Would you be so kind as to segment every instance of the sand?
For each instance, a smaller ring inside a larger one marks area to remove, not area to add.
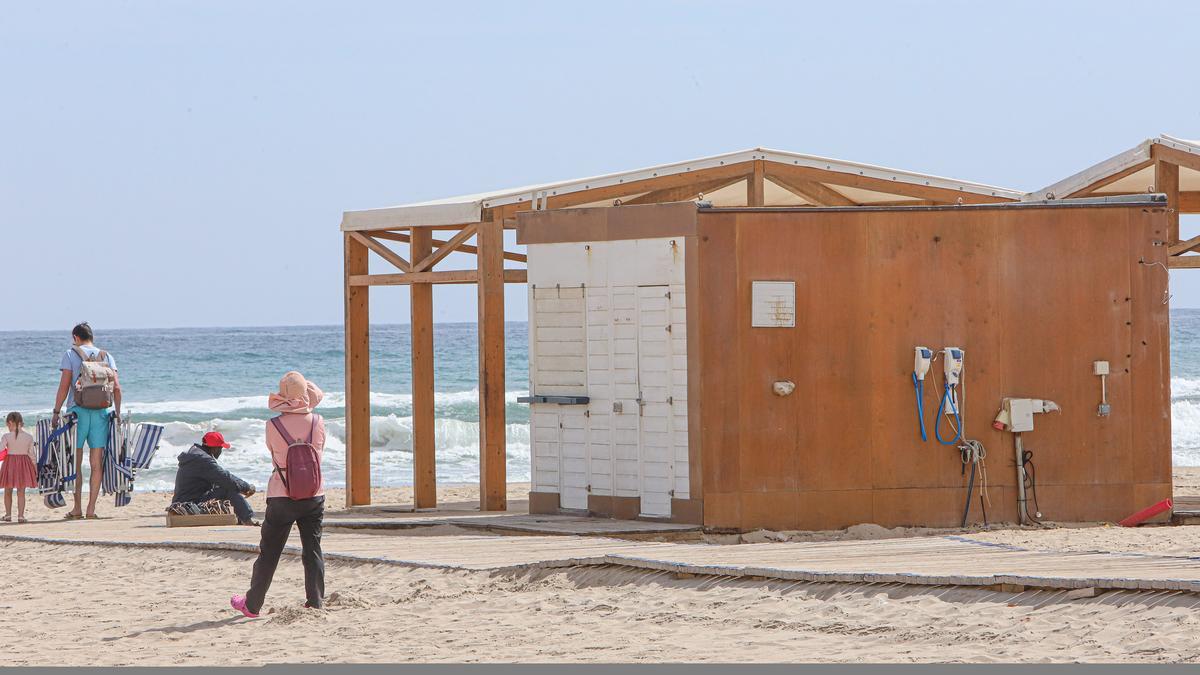
[[[515,575],[424,570],[341,562],[328,563],[328,608],[304,611],[300,561],[287,556],[282,561],[262,619],[249,621],[227,609],[228,595],[245,589],[253,559],[249,554],[182,550],[135,550],[0,541],[0,557],[9,572],[0,583],[0,643],[5,644],[7,665],[253,665],[284,662],[731,662],[1066,662],[1200,662],[1200,595],[1112,592],[1094,598],[1067,600],[1060,591],[1031,591],[1017,594],[971,589],[687,579],[608,567],[559,570]],[[1051,550],[1103,550],[1194,556],[1200,548],[1200,527],[1119,528],[1089,525],[1040,530],[1005,529],[972,533],[973,537]],[[746,540],[878,538],[932,533],[918,528],[891,530],[867,525],[836,533],[749,533]],[[126,518],[160,512],[168,495],[138,494],[127,511],[101,506],[100,513]],[[1200,492],[1200,469],[1176,470],[1177,495]],[[474,486],[443,487],[441,502],[468,505],[475,496]],[[376,491],[376,502],[407,502],[404,488]],[[37,524],[4,526],[0,533],[36,534]],[[59,517],[60,510],[50,514],[31,498],[31,518]],[[529,486],[513,484],[509,499],[522,499]],[[328,495],[332,512],[344,497],[335,490]]]

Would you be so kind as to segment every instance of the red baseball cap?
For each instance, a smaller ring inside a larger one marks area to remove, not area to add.
[[[205,434],[202,440],[202,445],[214,448],[218,447],[227,449],[230,448],[230,444],[226,442],[221,433],[213,431]]]

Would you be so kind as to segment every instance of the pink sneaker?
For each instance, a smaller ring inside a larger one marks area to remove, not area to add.
[[[259,614],[254,613],[248,610],[246,604],[246,597],[243,595],[235,595],[231,597],[230,603],[232,608],[241,612],[246,618],[259,618]]]

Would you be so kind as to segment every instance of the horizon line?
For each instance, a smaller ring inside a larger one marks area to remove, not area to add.
[[[97,333],[120,331],[166,331],[238,329],[242,330],[265,329],[294,328],[343,328],[345,323],[332,323],[328,324],[280,324],[270,325],[254,324],[215,326],[196,326],[120,327],[99,329],[93,328]],[[0,335],[11,333],[53,333],[61,331],[70,331],[70,327],[58,328],[0,329]],[[477,325],[478,321],[435,321],[432,325]],[[370,327],[394,327],[398,326],[411,327],[411,321],[402,323],[370,323]],[[505,320],[505,324],[528,324],[528,320]]]

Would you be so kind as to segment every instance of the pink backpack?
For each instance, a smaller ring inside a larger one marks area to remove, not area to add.
[[[314,497],[320,489],[322,482],[320,455],[313,443],[317,422],[322,418],[314,413],[312,426],[307,440],[297,440],[292,438],[283,425],[281,416],[270,419],[282,438],[288,445],[286,453],[286,466],[282,467],[275,463],[273,452],[272,459],[275,470],[279,475],[289,498],[297,501]]]

